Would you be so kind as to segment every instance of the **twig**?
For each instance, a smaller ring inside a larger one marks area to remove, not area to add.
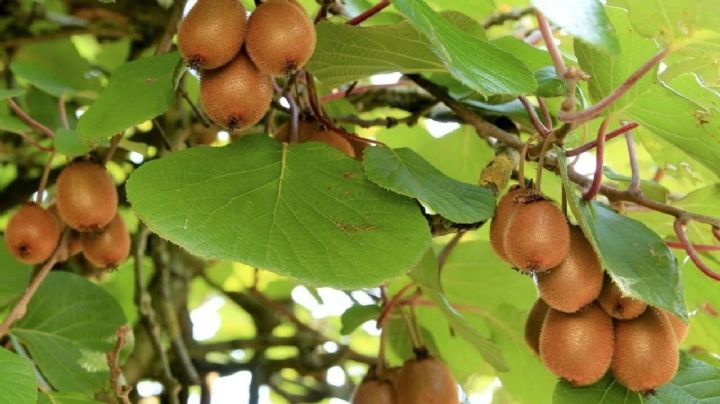
[[[36,199],[36,201],[39,205],[43,200],[43,195],[45,191],[49,176],[50,171],[55,155],[55,151],[54,149],[50,151],[50,155],[43,169]]]
[[[538,27],[542,35],[544,42],[553,62],[555,68],[556,74],[559,78],[564,78],[566,73],[566,67],[562,56],[555,42],[549,23],[539,11],[536,11],[535,15],[538,23]]]
[[[508,21],[518,20],[525,16],[533,14],[534,10],[534,7],[528,7],[524,8],[514,9],[509,12],[494,14],[487,18],[483,23],[483,27],[487,29],[493,26],[501,25]]]
[[[384,89],[395,88],[407,85],[407,82],[400,81],[392,84],[382,84],[362,86],[356,86],[346,91],[336,91],[326,95],[320,98],[320,103],[324,104],[331,101],[348,97],[349,95],[353,95],[362,94],[371,91],[375,90]]]
[[[621,127],[607,134],[605,138],[605,142],[615,138],[628,132],[640,126],[636,123],[632,122],[624,125]],[[572,157],[577,156],[597,146],[597,139],[590,142],[571,150],[566,151],[566,157]]]
[[[543,142],[538,161],[536,176],[535,189],[541,192],[542,177],[544,169],[544,161],[549,148],[555,139],[555,135],[552,131],[549,136]]]
[[[189,105],[196,116],[202,123],[205,127],[210,128],[211,124],[208,118],[199,110],[195,104],[190,98],[187,92],[184,88],[180,88],[179,90],[182,97]]]
[[[36,148],[40,151],[45,152],[50,152],[54,151],[54,147],[50,147],[44,146],[27,134],[19,131],[18,135],[23,138],[23,140]]]
[[[539,96],[536,97],[542,115],[544,119],[544,125],[546,129],[550,132],[552,132],[553,126],[552,117],[550,113],[547,105],[543,98]]]
[[[526,96],[520,96],[518,98],[527,112],[531,121],[531,122],[537,133],[546,138],[550,131],[544,124],[540,122],[539,118],[534,108],[530,103]]]
[[[7,99],[8,104],[15,114],[24,122],[33,128],[41,134],[51,139],[53,139],[55,136],[54,132],[46,126],[41,123],[33,118],[23,110],[11,97]]]
[[[123,404],[131,404],[129,397],[129,393],[132,391],[133,387],[119,383],[122,376],[122,370],[119,363],[119,358],[121,350],[126,343],[127,335],[131,332],[131,328],[127,324],[119,327],[116,333],[117,341],[112,351],[106,353],[106,360],[110,370],[110,385],[116,396]]]
[[[558,114],[558,119],[565,122],[581,123],[596,117],[601,113],[609,106],[626,93],[641,78],[667,56],[670,52],[670,48],[664,48],[647,61],[628,77],[621,85],[599,102],[584,110],[579,112],[561,111]]]
[[[694,249],[699,252],[705,252],[720,251],[720,245],[693,244]],[[671,248],[678,249],[685,249],[684,245],[678,241],[666,241],[666,245]]]
[[[720,273],[716,272],[711,269],[702,261],[694,247],[687,237],[683,226],[689,219],[682,217],[677,217],[674,222],[673,228],[684,249],[697,268],[707,276],[715,280],[720,281]]]
[[[438,255],[437,260],[438,268],[438,272],[441,273],[443,269],[448,258],[454,249],[459,243],[462,237],[466,234],[466,230],[460,230],[454,235],[450,241],[446,244]]]
[[[598,129],[596,152],[596,166],[592,182],[590,188],[581,196],[584,200],[588,201],[594,198],[598,193],[602,181],[604,160],[604,148],[606,135],[606,131],[609,119],[605,118]]]
[[[628,192],[633,193],[640,193],[640,174],[638,161],[637,156],[637,150],[632,134],[628,132],[626,135],[626,139],[631,170],[631,180],[630,184],[628,188]]]
[[[69,123],[67,118],[66,103],[66,99],[64,95],[61,95],[58,99],[58,109],[61,121],[62,124],[64,129],[70,129]]]
[[[389,0],[381,0],[379,3],[357,16],[353,18],[346,23],[349,25],[358,25],[376,14],[391,4]]]
[[[13,323],[23,317],[26,313],[28,304],[53,267],[59,260],[62,256],[67,256],[67,244],[70,232],[66,230],[61,237],[57,247],[50,258],[48,259],[28,286],[20,299],[13,307],[10,312],[0,325],[0,338],[6,335]]]
[[[111,160],[119,145],[119,144],[123,137],[123,133],[122,132],[113,136],[111,140],[110,147],[106,153],[103,159],[103,165],[105,165]]]

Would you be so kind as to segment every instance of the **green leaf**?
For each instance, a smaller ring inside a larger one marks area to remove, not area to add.
[[[392,2],[414,27],[428,38],[436,55],[441,59],[449,71],[461,82],[485,96],[497,94],[519,95],[533,92],[537,86],[535,79],[531,71],[518,59],[512,55],[489,43],[481,40],[465,32],[442,17],[434,11],[422,0],[393,0]]]
[[[474,223],[486,220],[492,216],[494,211],[495,199],[491,191],[482,187],[461,182],[448,177],[436,169],[415,152],[408,148],[394,149],[386,147],[375,147],[366,149],[364,157],[365,171],[369,179],[382,187],[406,196],[418,199],[430,208],[444,217],[456,223]]]
[[[0,244],[0,307],[4,306],[12,301],[21,295],[29,284],[33,268],[20,262],[13,257],[8,250],[5,241]]]
[[[543,97],[558,97],[566,95],[567,89],[566,81],[559,78],[558,77],[553,66],[546,66],[535,73],[535,77],[538,83],[538,88],[536,92],[537,95]]]
[[[429,248],[421,261],[410,274],[410,277],[421,286],[424,294],[433,301],[436,305],[444,314],[449,324],[457,334],[472,344],[480,353],[486,361],[498,371],[507,371],[508,367],[497,345],[480,334],[477,329],[464,318],[448,301],[442,291],[438,274],[439,273],[435,256],[432,250]]]
[[[671,382],[657,389],[656,394],[649,397],[648,402],[652,404],[720,402],[720,369],[714,367],[704,362],[693,358],[685,352],[680,352],[680,363],[678,372]]]
[[[575,52],[579,64],[584,71],[591,75],[592,79],[588,83],[590,98],[595,102],[601,100],[619,86],[634,72],[657,52],[657,47],[652,40],[640,38],[635,33],[630,23],[627,11],[618,8],[608,7],[607,13],[617,33],[621,53],[614,55],[610,55],[582,42],[575,41]],[[617,111],[621,110],[638,98],[652,85],[655,69],[654,69],[642,78],[621,97],[608,108],[607,112]]]
[[[436,168],[449,177],[465,183],[477,184],[483,168],[494,156],[494,149],[484,140],[478,136],[474,129],[468,125],[464,125],[456,130],[438,139],[430,137],[428,141],[422,144],[414,150]]]
[[[90,150],[90,148],[86,142],[75,132],[77,131],[61,128],[56,129],[56,136],[54,140],[54,145],[57,151],[65,155],[69,158],[73,158],[79,156],[87,154]]]
[[[340,331],[341,335],[349,335],[356,329],[366,322],[377,319],[381,311],[379,306],[375,305],[354,305],[348,309],[342,314],[341,319],[342,326]]]
[[[675,257],[661,238],[644,224],[638,221],[618,214],[607,205],[594,201],[589,203],[575,197],[575,188],[567,176],[567,162],[563,152],[556,147],[564,187],[568,196],[568,203],[578,223],[598,254],[606,270],[624,294],[642,300],[651,305],[667,309],[682,318],[687,319],[681,275]]]
[[[417,263],[430,241],[427,223],[414,201],[377,187],[365,177],[360,163],[321,143],[315,142],[285,146],[264,135],[251,135],[222,148],[196,147],[145,164],[130,176],[127,186],[128,196],[135,210],[154,232],[201,257],[234,260],[296,278],[308,284],[349,288],[374,286],[385,280],[401,274]]]
[[[590,386],[577,386],[565,381],[561,381],[557,383],[553,396],[553,404],[639,404],[643,403],[642,396],[637,393],[630,391],[626,388],[618,383],[609,373],[596,383]]]
[[[531,0],[531,2],[547,19],[585,43],[610,53],[618,53],[619,45],[602,3],[597,0]]]
[[[4,99],[17,97],[21,96],[25,94],[25,90],[23,89],[18,88],[12,89],[7,89],[1,88],[0,91],[0,100],[4,100]]]
[[[50,393],[40,393],[37,403],[40,404],[102,404],[103,402],[99,401],[89,398],[84,395],[80,393],[68,393],[52,392]]]
[[[90,64],[79,55],[69,38],[59,40],[39,42],[24,46],[14,55],[10,68],[16,77],[23,79],[44,91],[55,96],[71,95],[88,96],[94,96],[101,86],[97,75],[90,74],[91,68]]]
[[[0,404],[16,404],[35,403],[37,396],[37,385],[35,379],[35,371],[31,363],[27,360],[12,352],[0,347]]]
[[[77,275],[63,272],[52,272],[43,283],[34,298],[30,301],[26,315],[11,328],[11,333],[23,342],[39,368],[50,384],[59,391],[97,391],[103,389],[109,382],[105,354],[113,348],[116,329],[127,321],[118,303],[102,289],[98,286]]]
[[[78,122],[77,131],[85,140],[101,140],[121,132],[134,125],[139,124],[155,117],[165,112],[174,100],[175,78],[180,59],[177,52],[168,54],[138,59],[124,64],[115,71],[107,87],[98,98],[82,116]]]

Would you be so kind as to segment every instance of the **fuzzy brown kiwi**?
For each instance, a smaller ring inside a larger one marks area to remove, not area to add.
[[[241,53],[229,63],[217,70],[203,71],[200,83],[200,100],[207,114],[214,122],[223,127],[233,130],[246,128],[259,122],[268,110],[272,97],[272,83],[270,77],[259,72],[245,53]]]
[[[53,214],[36,203],[25,203],[12,216],[8,222],[5,233],[5,241],[11,254],[20,261],[27,264],[37,264],[47,260],[55,250],[61,237],[61,225]]]
[[[603,268],[594,250],[578,226],[572,226],[570,232],[570,250],[566,259],[559,265],[546,272],[539,273],[537,277],[538,290],[542,299],[552,308],[563,312],[572,313],[589,304],[599,296],[603,286]]]
[[[508,220],[503,239],[503,249],[510,263],[515,267],[522,270],[539,272],[547,270],[560,264],[568,256],[570,244],[570,229],[564,214],[555,204],[533,190],[526,189],[515,196],[516,206]]]
[[[246,11],[240,0],[199,0],[181,22],[178,28],[178,47],[182,56],[190,67],[197,69],[215,69],[228,63],[239,53],[244,41],[247,22]]]
[[[59,215],[63,222],[73,229],[82,232],[98,231],[108,224],[113,218],[117,210],[118,197],[114,181],[103,165],[89,160],[80,160],[72,163],[63,169],[56,182],[56,203]]]
[[[99,268],[116,267],[126,259],[129,253],[131,243],[130,236],[124,223],[120,215],[116,214],[112,221],[104,228],[102,232],[95,234],[85,234],[82,239],[82,248],[83,256],[93,265]]]
[[[613,329],[613,321],[596,303],[576,313],[564,313],[551,308],[548,312],[541,331],[539,348],[541,360],[551,372],[575,385],[589,385],[602,378],[610,366],[614,348]]]
[[[358,387],[353,395],[352,404],[394,404],[398,403],[394,387],[390,381],[386,380],[369,379],[363,381]]]
[[[325,129],[319,122],[312,120],[300,120],[298,123],[298,143],[315,141],[324,143],[340,151],[353,158],[355,157],[355,150],[350,142],[341,135],[330,130]],[[276,136],[277,140],[283,142],[290,142],[290,124],[285,122],[278,130]]]
[[[490,225],[490,231],[489,236],[491,245],[493,249],[500,258],[509,263],[509,260],[503,246],[505,232],[506,230],[508,221],[517,205],[514,200],[514,197],[521,191],[520,186],[514,186],[498,201],[496,209]]]
[[[674,314],[668,311],[663,309],[659,309],[668,319],[674,331],[678,344],[679,345],[685,340],[688,334],[689,328],[689,324],[684,322],[684,321]]]
[[[448,367],[439,359],[429,356],[407,360],[404,364],[396,384],[398,403],[407,404],[455,404],[459,402],[455,381]]]
[[[623,320],[627,320],[635,318],[643,314],[647,307],[646,303],[628,296],[624,296],[616,284],[611,280],[610,276],[606,274],[604,280],[603,288],[597,299],[600,304],[607,314],[616,319]]]
[[[655,308],[649,307],[643,314],[633,320],[625,321],[618,321],[615,326],[615,337],[616,341],[612,365],[612,371],[617,381],[632,391],[648,393],[670,381],[676,373],[679,365],[679,358],[678,347],[673,328],[666,316]]]
[[[289,76],[302,69],[314,52],[316,43],[316,34],[314,25],[304,9],[297,4],[286,0],[269,0],[256,8],[249,19],[246,38],[246,48],[252,60],[261,72],[275,76]]]
[[[550,307],[540,298],[538,298],[532,307],[525,322],[525,339],[527,344],[536,355],[539,355],[539,340],[543,324]]]

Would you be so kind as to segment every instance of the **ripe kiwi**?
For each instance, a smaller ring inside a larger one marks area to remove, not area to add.
[[[257,7],[249,18],[246,39],[246,48],[251,58],[260,71],[266,74],[276,76],[289,76],[295,73],[304,66],[313,54],[316,43],[316,34],[314,26],[304,9],[292,0],[270,0]]]
[[[553,309],[549,309],[542,328],[539,347],[541,360],[552,373],[576,385],[589,385],[602,378],[610,366],[614,348],[613,333],[613,321],[596,303],[576,313],[564,313]]]
[[[61,226],[53,214],[36,203],[26,203],[19,208],[8,221],[5,233],[5,241],[12,255],[21,262],[28,264],[37,264],[49,259],[57,247],[61,234]]]
[[[82,240],[82,251],[85,258],[93,265],[99,268],[116,267],[126,259],[129,253],[131,243],[130,236],[122,219],[117,213],[112,221],[104,228],[102,232],[95,234],[85,234]]]
[[[522,190],[517,185],[513,187],[498,201],[496,209],[490,225],[490,231],[489,236],[491,245],[493,249],[500,258],[509,263],[509,260],[503,246],[503,241],[507,226],[508,221],[517,205],[514,200],[514,197]]]
[[[239,53],[244,41],[247,21],[246,11],[240,0],[199,0],[179,25],[177,41],[180,53],[191,68],[214,69],[224,65],[229,62]]]
[[[244,52],[239,55],[226,65],[218,69],[203,72],[200,84],[200,96],[201,102],[208,116],[219,125],[231,129],[242,129],[253,125],[260,121],[269,108],[272,96],[272,83],[270,77],[259,72]]]
[[[457,404],[459,401],[456,387],[456,383],[449,369],[443,362],[436,358],[430,356],[411,359],[405,362],[396,384],[397,392],[398,402],[404,404]]]
[[[72,163],[63,169],[56,182],[56,203],[59,215],[63,222],[73,229],[82,232],[99,231],[113,219],[117,211],[118,197],[114,181],[103,165],[87,160],[80,160]]]
[[[647,307],[646,303],[628,296],[624,296],[616,284],[611,279],[606,273],[602,290],[597,300],[608,315],[620,320],[627,320],[635,318],[639,316],[645,311]]]
[[[631,390],[641,392],[650,392],[671,380],[676,373],[679,365],[678,346],[671,323],[660,311],[650,306],[643,314],[633,320],[616,322],[615,329],[615,338],[616,342],[612,364],[612,371],[617,381]]]
[[[330,130],[324,128],[320,122],[313,120],[300,120],[298,123],[298,142],[301,143],[313,141],[324,143],[340,151],[353,158],[355,157],[355,150],[350,142],[341,135]],[[283,142],[289,142],[291,137],[290,135],[291,129],[289,123],[284,123],[278,130],[276,137],[277,140]]]
[[[539,272],[547,270],[560,264],[568,256],[570,245],[570,232],[568,223],[563,213],[555,204],[533,190],[526,189],[518,193],[514,199],[517,205],[508,219],[503,239],[503,249],[511,264],[515,267],[522,270]]]
[[[668,311],[663,309],[659,309],[668,319],[674,331],[678,344],[679,345],[685,340],[688,334],[689,328],[689,324],[684,322],[684,321],[674,314]]]
[[[570,230],[570,250],[566,259],[559,265],[546,272],[538,273],[537,282],[540,296],[548,305],[556,310],[572,313],[589,304],[599,296],[603,286],[603,268],[594,250],[578,226],[572,226]]]
[[[531,309],[526,320],[525,327],[525,340],[528,345],[536,355],[539,355],[539,340],[543,324],[547,313],[550,307],[540,298],[538,298]]]
[[[397,395],[391,382],[387,380],[365,379],[358,387],[355,392],[352,400],[352,404],[393,404],[397,403]]]

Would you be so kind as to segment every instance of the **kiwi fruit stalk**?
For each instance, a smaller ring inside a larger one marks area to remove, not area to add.
[[[551,372],[575,385],[588,385],[594,383],[604,376],[610,366],[613,355],[615,341],[613,337],[613,321],[596,303],[576,313],[564,313],[551,308],[547,313],[540,336],[539,350],[541,359],[544,364]]]
[[[572,226],[570,230],[570,248],[569,253],[565,260],[559,265],[546,272],[538,273],[537,282],[540,296],[548,305],[556,310],[572,313],[589,304],[599,296],[603,286],[603,268],[594,250],[578,226]]]
[[[516,206],[514,199],[521,191],[520,187],[516,185],[509,190],[498,202],[490,226],[490,230],[489,237],[491,245],[496,254],[507,263],[509,260],[503,246],[508,221],[512,214]]]
[[[397,380],[397,385],[398,403],[403,404],[457,404],[459,400],[457,392],[456,383],[448,367],[440,360],[430,356],[407,360],[404,364],[401,372]]]
[[[197,69],[215,69],[228,63],[239,53],[245,38],[247,18],[245,8],[240,0],[199,0],[179,25],[177,39],[180,53],[190,67]]]
[[[653,392],[657,388],[670,381],[676,373],[679,365],[679,358],[678,347],[674,331],[667,317],[655,307],[649,307],[643,314],[633,320],[625,321],[618,321],[615,326],[615,338],[616,342],[612,364],[612,371],[617,381],[632,391],[647,393]]]
[[[236,58],[222,68],[203,72],[200,83],[200,100],[207,114],[214,122],[223,127],[233,130],[243,129],[254,125],[261,120],[269,108],[272,97],[272,83],[270,77],[259,72],[247,56],[241,52]]]
[[[539,355],[539,341],[542,328],[545,318],[550,307],[540,298],[538,298],[531,309],[526,320],[524,333],[526,342],[533,352],[537,355]]]
[[[94,266],[100,268],[116,267],[124,261],[129,254],[131,242],[129,233],[122,219],[117,213],[112,221],[99,234],[87,234],[82,237],[82,247],[83,257]]]
[[[249,18],[246,39],[246,49],[252,60],[262,73],[274,76],[289,76],[302,69],[314,52],[316,43],[315,26],[303,8],[293,0],[269,0],[258,6]]]
[[[554,203],[548,200],[534,190],[525,189],[515,196],[516,207],[508,219],[503,239],[503,249],[510,263],[519,270],[539,272],[544,271],[559,265],[568,256],[570,245],[570,229],[564,214]]]
[[[606,273],[602,290],[597,300],[600,304],[607,314],[618,320],[627,320],[635,318],[639,316],[645,311],[647,307],[646,303],[628,296],[624,296],[617,285],[616,285]]]
[[[57,247],[61,236],[61,225],[53,214],[36,203],[25,203],[11,217],[7,225],[5,233],[5,241],[11,254],[20,261],[27,264],[37,264],[49,259]]]
[[[89,160],[81,160],[72,163],[64,168],[57,179],[55,196],[58,213],[63,222],[73,229],[82,232],[97,232],[107,225],[114,217],[117,211],[118,197],[114,181],[103,165]]]

